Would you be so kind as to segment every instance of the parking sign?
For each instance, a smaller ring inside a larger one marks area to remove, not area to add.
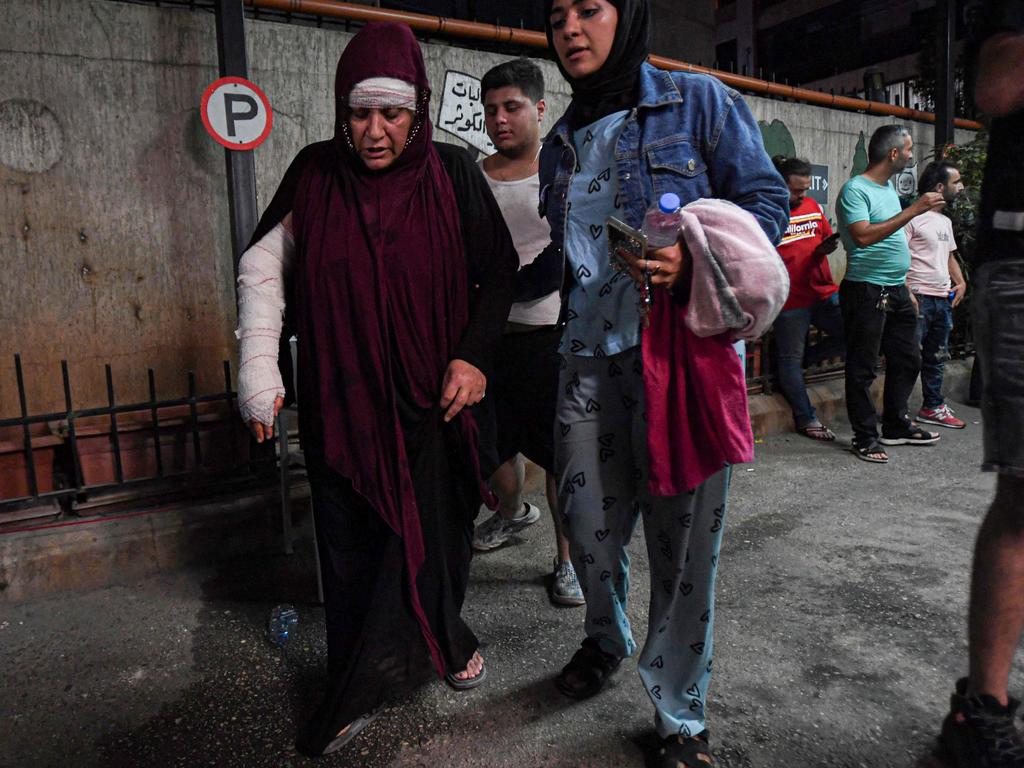
[[[204,126],[213,139],[230,150],[251,150],[263,143],[271,131],[273,121],[270,103],[263,91],[253,83],[241,77],[223,77],[210,84],[204,92],[201,103],[201,115]]]

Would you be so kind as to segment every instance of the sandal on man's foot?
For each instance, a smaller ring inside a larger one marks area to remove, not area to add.
[[[940,436],[936,433],[924,430],[916,425],[911,425],[896,433],[892,433],[887,435],[883,432],[882,436],[879,438],[879,442],[884,445],[931,445],[940,441]]]
[[[889,459],[887,454],[876,439],[869,442],[861,443],[854,442],[851,446],[851,451],[860,459],[867,462],[876,463],[887,463]]]
[[[587,637],[583,642],[581,648],[577,650],[570,661],[555,679],[555,685],[564,695],[576,699],[586,699],[599,693],[610,676],[619,668],[622,658],[603,652],[599,647],[597,640]]]
[[[708,733],[706,729],[693,737],[673,736],[663,739],[654,764],[657,768],[702,768],[713,765],[713,759],[710,752]]]
[[[819,441],[835,441],[836,437],[834,433],[827,427],[819,423],[796,428],[796,432],[811,439]]]
[[[486,680],[487,674],[487,669],[481,656],[481,667],[479,672],[474,676],[466,678],[460,678],[451,673],[445,675],[445,682],[452,688],[458,691],[463,691],[475,688],[482,684]]]

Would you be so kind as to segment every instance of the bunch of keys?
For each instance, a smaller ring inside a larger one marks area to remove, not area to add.
[[[650,322],[650,315],[654,299],[652,280],[651,282],[652,272],[646,266],[643,275],[643,280],[639,287],[638,311],[640,315],[641,323],[644,329],[649,328]]]
[[[883,312],[888,312],[890,308],[889,301],[889,294],[887,288],[882,288],[875,308]]]

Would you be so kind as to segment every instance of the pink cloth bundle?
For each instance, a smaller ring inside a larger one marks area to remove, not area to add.
[[[698,336],[705,337],[732,330],[738,339],[755,340],[769,328],[786,301],[789,291],[789,277],[782,259],[752,215],[729,201],[718,199],[699,199],[683,208],[682,236],[693,264],[691,295],[686,317],[687,326]]]

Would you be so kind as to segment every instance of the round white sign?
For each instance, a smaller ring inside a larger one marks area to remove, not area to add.
[[[201,115],[203,123],[209,133],[219,143],[231,150],[250,150],[260,145],[269,134],[272,126],[272,113],[268,99],[262,90],[250,81],[236,77],[224,77],[210,84],[202,96]]]

